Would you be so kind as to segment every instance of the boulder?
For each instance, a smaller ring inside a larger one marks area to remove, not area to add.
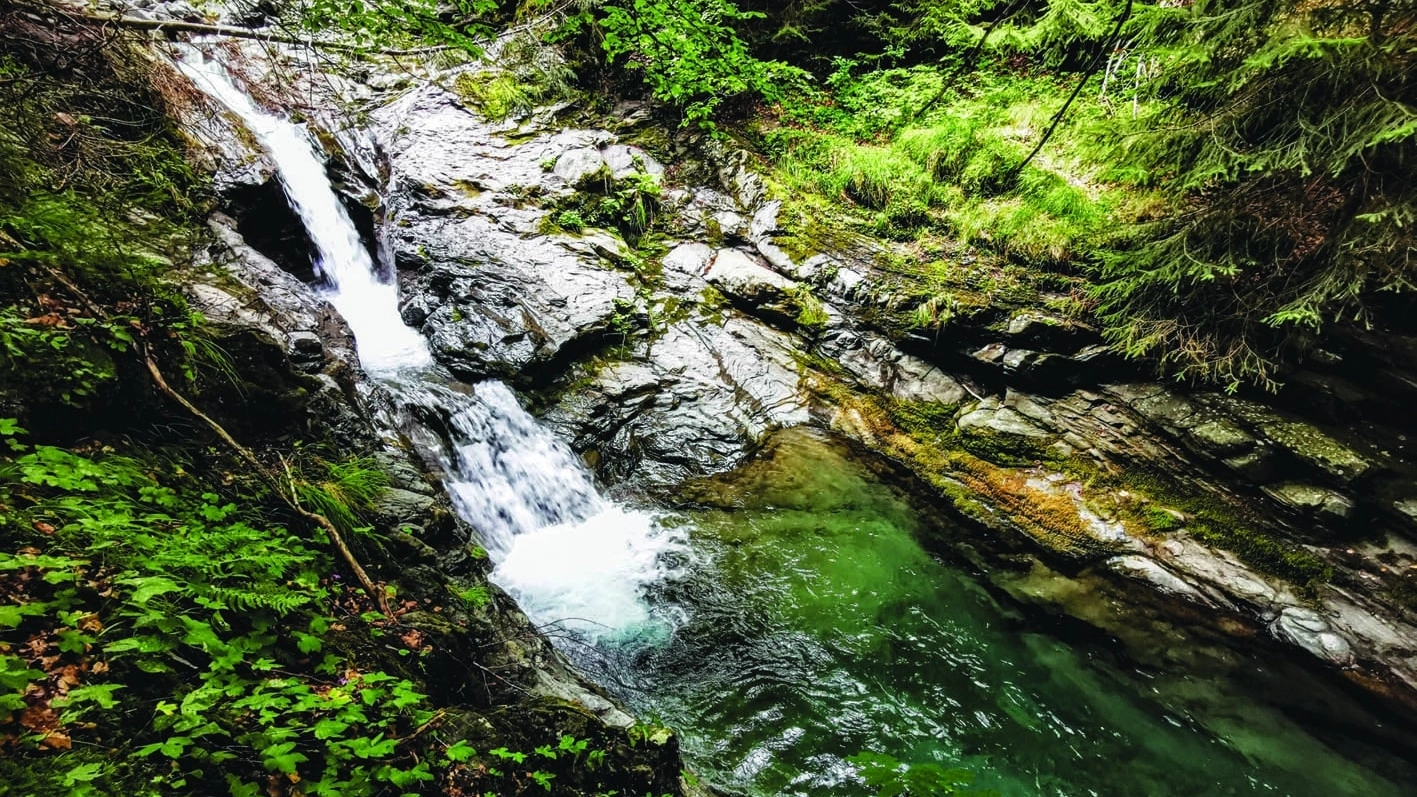
[[[1297,646],[1328,663],[1341,666],[1351,664],[1354,658],[1352,646],[1347,639],[1335,632],[1329,623],[1313,609],[1295,606],[1287,606],[1281,610],[1278,616],[1269,626],[1271,634],[1277,639]]]
[[[579,383],[576,390],[563,396],[542,419],[563,431],[594,466],[603,480],[613,483],[629,481],[646,488],[667,488],[692,477],[728,470],[742,462],[771,430],[807,422],[809,416],[799,389],[791,337],[742,318],[730,318],[720,326],[705,325],[698,319],[673,325],[656,340],[640,342],[632,358],[608,365]]]

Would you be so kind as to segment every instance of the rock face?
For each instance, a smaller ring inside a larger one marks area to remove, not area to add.
[[[807,422],[808,416],[792,357],[793,343],[787,336],[740,319],[730,319],[717,327],[683,323],[671,327],[656,339],[638,344],[632,357],[609,365],[591,375],[589,384],[565,395],[543,419],[564,431],[576,449],[585,453],[603,479],[613,483],[629,480],[650,488],[668,488],[694,476],[730,469],[742,462],[769,430]]]
[[[571,194],[575,185],[603,172],[610,175],[641,163],[648,174],[663,172],[648,156],[610,145],[604,133],[571,130],[545,134],[520,144],[510,144],[441,89],[430,87],[415,90],[375,114],[375,134],[388,159],[390,241],[408,298],[403,309],[405,321],[426,330],[436,357],[461,378],[499,377],[521,382],[534,381],[581,346],[592,347],[610,331],[615,315],[635,297],[625,275],[607,267],[619,250],[614,241],[599,248],[573,235],[547,235],[542,228],[548,211],[527,205],[528,198],[546,199]]]
[[[464,109],[454,97],[432,87],[414,90],[374,114],[376,135],[389,165],[388,209],[394,257],[405,289],[403,319],[425,331],[437,359],[462,379],[497,377],[523,385],[543,384],[562,376],[575,385],[546,413],[608,481],[661,487],[737,465],[770,430],[808,420],[793,356],[798,344],[791,336],[707,305],[700,294],[714,286],[732,299],[787,321],[800,311],[793,297],[794,282],[769,269],[749,251],[687,242],[663,259],[658,276],[635,272],[630,250],[615,230],[558,231],[550,224],[555,203],[635,175],[657,181],[665,171],[653,157],[600,131],[568,130],[523,133],[516,141]],[[737,224],[712,192],[664,200],[718,208],[722,221]],[[581,360],[609,346],[620,346],[627,354],[602,367]],[[679,317],[669,318],[663,307],[671,298]],[[648,337],[637,328],[647,320],[654,330]]]
[[[927,331],[900,320],[921,298],[906,294],[867,243],[797,257],[782,236],[780,209],[747,156],[713,140],[702,147],[720,187],[665,185],[657,200],[663,251],[631,248],[617,230],[563,228],[561,214],[589,196],[609,197],[618,181],[667,181],[665,168],[650,155],[602,131],[486,123],[441,88],[422,84],[373,110],[369,162],[381,164],[385,196],[379,211],[404,294],[403,318],[426,334],[438,360],[464,380],[496,376],[537,392],[545,420],[562,431],[606,483],[665,491],[688,478],[736,466],[773,428],[835,419],[840,430],[917,468],[979,526],[1013,533],[1041,557],[1064,556],[1071,565],[1231,618],[1320,659],[1417,697],[1417,632],[1393,599],[1417,537],[1417,475],[1398,436],[1326,423],[1293,411],[1322,402],[1326,418],[1340,417],[1360,390],[1351,371],[1324,373],[1315,401],[1280,403],[1172,388],[1141,379],[1106,348],[1096,330],[1039,305],[1001,307]],[[1404,394],[1403,350],[1385,356],[1355,341],[1347,355]],[[1172,499],[1182,494],[1217,503],[1245,523],[1219,530]],[[315,354],[314,327],[304,321],[285,331],[281,344],[296,357]],[[410,514],[423,502],[411,494],[385,508],[390,518]],[[1061,517],[1069,522],[1060,536],[1036,533]],[[1297,566],[1314,582],[1295,584]]]

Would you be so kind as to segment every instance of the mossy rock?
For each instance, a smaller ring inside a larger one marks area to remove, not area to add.
[[[995,464],[1004,465],[1030,464],[1047,459],[1054,437],[1031,423],[1023,415],[1008,407],[990,407],[980,405],[960,416],[957,421],[959,446],[972,454]]]

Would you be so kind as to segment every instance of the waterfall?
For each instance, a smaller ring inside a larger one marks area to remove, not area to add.
[[[645,587],[667,577],[666,554],[686,548],[681,534],[662,527],[651,514],[626,509],[603,499],[578,455],[525,411],[507,386],[491,380],[470,387],[452,382],[434,363],[424,337],[403,323],[397,311],[397,286],[378,281],[376,269],[356,229],[335,194],[309,134],[297,124],[263,111],[234,83],[222,65],[188,46],[178,66],[197,86],[234,113],[250,128],[272,159],[289,202],[301,218],[317,250],[319,273],[330,283],[326,295],[353,329],[362,366],[382,381],[403,421],[426,431],[418,441],[425,457],[440,468],[457,513],[482,535],[495,564],[493,579],[510,592],[538,624],[555,624],[590,638],[639,636],[667,629],[666,622],[655,617],[644,597]]]
[[[197,86],[241,119],[277,165],[279,180],[290,203],[303,222],[316,249],[316,271],[330,284],[326,296],[349,324],[355,336],[361,364],[372,373],[380,374],[431,366],[432,358],[423,336],[403,323],[398,311],[397,285],[379,281],[373,262],[357,230],[331,186],[322,161],[308,132],[298,125],[259,109],[248,95],[236,86],[221,63],[204,58],[198,50],[188,47],[177,65]]]

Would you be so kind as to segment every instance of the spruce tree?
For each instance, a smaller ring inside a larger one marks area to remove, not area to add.
[[[1381,305],[1410,305],[1417,268],[1417,2],[1410,0],[1252,0],[1240,3],[1200,0],[1193,5],[1146,16],[1161,67],[1159,109],[1116,133],[1110,157],[1118,173],[1162,189],[1170,204],[1160,218],[1134,228],[1130,239],[1103,257],[1103,281],[1096,294],[1112,340],[1130,355],[1154,357],[1179,377],[1275,386],[1279,368],[1334,323],[1383,324]]]

